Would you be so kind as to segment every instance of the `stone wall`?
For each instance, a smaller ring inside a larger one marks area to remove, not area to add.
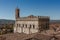
[[[34,33],[38,32],[38,21],[16,21],[15,27],[14,28],[14,32],[16,32],[16,31],[20,33],[22,32],[25,33],[29,34],[30,33]],[[34,29],[33,27],[34,24]],[[17,27],[17,25],[18,25],[18,26]]]

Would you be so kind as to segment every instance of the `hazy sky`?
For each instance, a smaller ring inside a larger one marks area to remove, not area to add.
[[[60,0],[0,0],[0,19],[15,19],[15,10],[18,4],[18,8],[20,9],[20,16],[27,16],[31,15],[40,16],[50,16],[50,19],[60,19]]]

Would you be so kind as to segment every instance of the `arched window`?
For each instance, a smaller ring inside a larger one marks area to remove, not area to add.
[[[29,28],[31,28],[31,23],[30,26]]]
[[[27,24],[25,24],[25,25],[27,29]]]
[[[24,27],[24,24],[21,25]]]
[[[35,25],[33,25],[33,30],[35,27]]]
[[[17,26],[18,28],[18,23]]]

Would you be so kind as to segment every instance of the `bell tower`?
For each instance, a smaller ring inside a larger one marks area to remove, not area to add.
[[[21,11],[17,8],[16,7],[15,13],[15,17],[16,19],[19,18],[19,11]]]

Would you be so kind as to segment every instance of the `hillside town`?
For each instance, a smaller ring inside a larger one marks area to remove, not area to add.
[[[19,14],[20,13],[19,10],[21,9],[17,8],[16,8],[15,12],[15,16],[16,20],[7,20],[1,19],[0,22],[0,40],[60,40],[60,20],[50,20],[50,17],[48,16],[37,16],[31,15],[27,17],[20,17]]]

